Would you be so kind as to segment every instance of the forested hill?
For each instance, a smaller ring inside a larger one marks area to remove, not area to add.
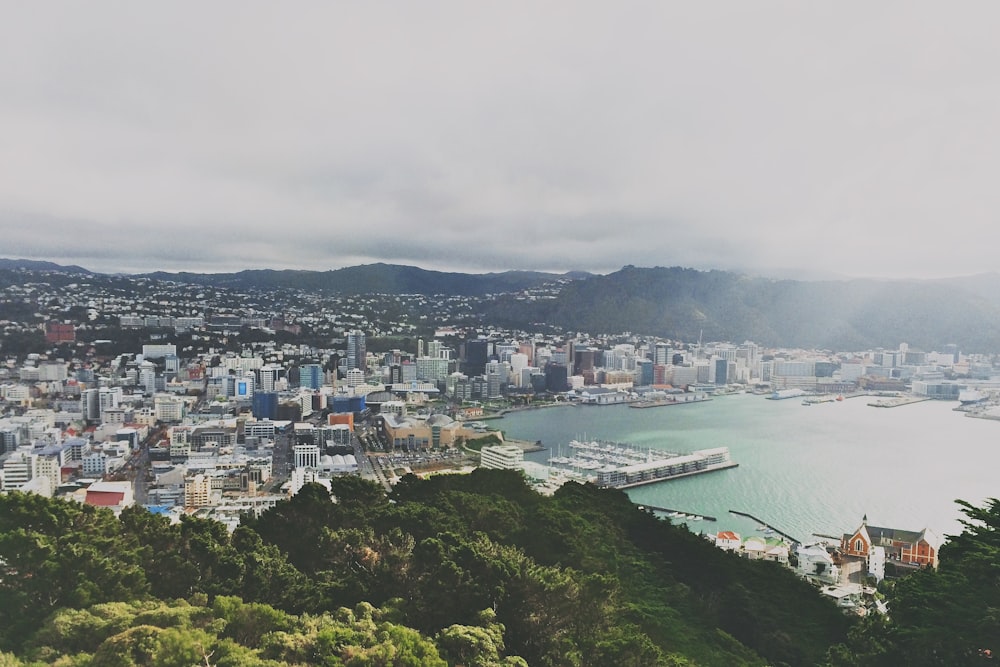
[[[577,273],[563,275],[539,272],[519,271],[479,274],[432,271],[416,267],[379,263],[325,271],[279,270],[247,270],[234,273],[205,274],[199,273],[169,273],[161,272],[146,274],[147,278],[176,281],[222,287],[268,290],[289,288],[350,295],[373,294],[407,294],[477,296],[494,293],[522,291],[563,280],[571,280],[590,275]]]
[[[545,322],[567,330],[594,333],[615,333],[625,331],[682,340],[752,340],[762,345],[843,350],[869,349],[876,347],[896,348],[901,341],[928,352],[954,342],[966,350],[1000,353],[1000,304],[983,297],[983,281],[895,281],[861,280],[809,282],[761,278],[723,271],[705,272],[682,268],[646,268],[626,267],[617,272],[567,284],[556,299],[530,302],[510,295],[487,305],[487,321],[510,326],[526,327],[530,322]]]
[[[478,471],[471,474],[404,479],[388,499],[377,485],[352,477],[334,479],[335,503],[322,486],[308,485],[296,496],[229,534],[221,524],[187,516],[178,526],[138,508],[129,508],[118,521],[108,511],[14,492],[0,498],[0,648],[23,659],[62,665],[201,665],[208,654],[213,665],[579,665],[813,665],[822,661],[829,646],[845,640],[848,622],[831,603],[782,566],[744,560],[634,506],[622,492],[569,483],[552,498],[535,494],[515,471]]]
[[[424,481],[407,475],[388,498],[378,485],[353,477],[333,479],[334,501],[324,487],[314,484],[230,534],[222,524],[188,515],[178,525],[140,508],[127,508],[117,520],[109,510],[14,492],[0,497],[0,666],[49,664],[63,667],[156,666],[276,667],[283,665],[542,667],[797,665],[856,666],[992,665],[1000,648],[1000,595],[995,564],[1000,561],[1000,500],[981,508],[964,504],[966,530],[942,546],[940,570],[924,570],[879,587],[891,613],[851,622],[808,584],[777,563],[745,560],[632,504],[623,492],[570,483],[548,498],[531,491],[515,471],[478,470],[469,475],[443,475]]]
[[[1000,353],[1000,276],[992,274],[932,281],[874,280],[809,281],[777,280],[724,271],[701,271],[684,268],[640,268],[629,266],[605,276],[576,272],[561,274],[519,271],[483,274],[449,273],[389,264],[372,264],[329,271],[255,270],[218,274],[156,272],[139,276],[104,276],[105,280],[127,281],[136,279],[175,281],[247,291],[307,290],[330,295],[407,294],[466,296],[484,323],[536,332],[540,324],[591,334],[630,332],[682,340],[752,340],[762,345],[843,350],[894,348],[904,341],[913,348],[931,352],[953,342],[965,351]],[[44,280],[70,282],[84,269],[20,260],[0,260],[0,282],[21,282],[25,272],[48,272]],[[95,281],[101,274],[89,274],[88,280]]]

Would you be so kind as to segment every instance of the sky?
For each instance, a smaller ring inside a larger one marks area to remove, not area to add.
[[[73,263],[104,272],[183,271],[219,272],[253,268],[331,269],[380,262],[468,272],[528,270],[611,272],[627,264],[733,270],[803,278],[845,276],[928,278],[988,272],[998,269],[1000,193],[1000,47],[995,37],[1000,5],[994,2],[693,2],[438,2],[22,2],[6,1],[0,35],[0,256]]]

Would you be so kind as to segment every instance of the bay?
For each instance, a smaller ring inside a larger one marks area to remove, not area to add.
[[[604,439],[681,453],[726,445],[740,467],[628,489],[633,502],[717,517],[718,521],[688,521],[693,532],[735,530],[747,536],[758,524],[730,513],[734,510],[749,513],[801,541],[809,541],[814,533],[839,536],[858,527],[865,514],[872,525],[912,530],[930,529],[940,537],[960,533],[962,513],[954,501],[959,498],[976,504],[1000,495],[1000,422],[970,418],[954,410],[955,402],[929,401],[892,408],[869,407],[870,396],[805,406],[797,399],[774,401],[750,394],[736,394],[697,404],[639,409],[623,406],[569,406],[519,411],[492,423],[512,438],[541,441],[549,450],[525,457],[542,463],[574,439]]]

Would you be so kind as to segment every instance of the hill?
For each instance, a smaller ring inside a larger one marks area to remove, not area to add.
[[[607,335],[625,332],[682,340],[751,340],[766,346],[851,350],[898,346],[903,341],[915,349],[931,351],[953,342],[969,352],[1000,352],[1000,292],[994,288],[1000,276],[993,274],[930,281],[878,280],[867,279],[812,281],[779,280],[723,271],[702,271],[677,267],[640,268],[628,266],[606,276],[575,272],[560,274],[518,271],[478,274],[431,271],[411,266],[372,264],[329,271],[255,270],[218,274],[156,272],[139,276],[102,276],[77,267],[22,260],[0,260],[0,282],[11,285],[23,280],[23,271],[48,272],[48,282],[71,282],[75,273],[87,273],[91,279],[170,281],[247,291],[278,292],[301,289],[327,295],[404,294],[466,296],[484,322],[528,331],[537,330],[540,323],[565,331]],[[530,291],[544,288],[544,299]]]
[[[543,321],[569,331],[596,333],[630,332],[682,340],[752,340],[762,345],[843,350],[894,347],[905,341],[916,349],[935,350],[950,342],[975,351],[1000,351],[1000,304],[958,282],[852,280],[807,282],[768,279],[721,271],[705,272],[682,268],[639,268],[628,266],[614,273],[567,284],[555,300],[529,302],[515,297],[501,298],[486,306],[486,320],[509,326],[525,327],[531,322]]]
[[[176,525],[141,508],[128,508],[118,520],[107,510],[13,492],[0,498],[0,649],[48,664],[150,664],[135,656],[200,648],[221,665],[341,664],[360,665],[577,665],[810,665],[820,663],[829,647],[847,640],[848,619],[809,585],[778,564],[742,559],[633,505],[623,492],[570,483],[550,498],[535,494],[516,471],[478,470],[469,475],[444,475],[423,481],[408,475],[387,498],[379,485],[350,476],[332,479],[334,501],[323,486],[307,485],[298,494],[229,533],[222,524],[189,516]],[[195,658],[154,664],[201,664],[198,653]]]
[[[66,273],[87,274],[91,274],[92,272],[82,267],[74,265],[60,265],[52,262],[21,259],[12,259],[0,258],[0,270],[18,270],[41,271],[52,271]]]
[[[220,287],[267,290],[282,289],[300,289],[328,293],[351,295],[374,294],[405,294],[478,296],[503,292],[516,292],[563,280],[579,279],[579,272],[571,278],[556,274],[524,271],[478,274],[431,271],[416,267],[377,263],[321,272],[290,270],[248,270],[235,273],[207,274],[158,272],[144,275],[150,279],[169,280]]]

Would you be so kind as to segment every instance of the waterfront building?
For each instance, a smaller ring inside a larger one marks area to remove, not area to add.
[[[481,460],[480,464],[482,468],[503,469],[519,469],[524,459],[524,455],[523,450],[519,447],[511,445],[496,445],[483,447],[481,451]]]
[[[938,551],[941,542],[940,538],[928,529],[917,531],[870,526],[865,515],[860,527],[850,534],[845,533],[842,538],[841,548],[845,554],[865,558],[867,562],[876,547],[882,547],[885,551],[885,559],[908,565],[938,567]]]
[[[799,575],[808,579],[814,579],[822,583],[834,584],[840,580],[840,571],[826,545],[818,543],[798,545],[796,549],[797,564],[796,570]]]
[[[740,550],[742,546],[742,540],[739,534],[732,531],[721,531],[716,534],[715,541],[716,547],[721,549],[735,552]]]
[[[938,382],[921,380],[914,380],[911,384],[911,388],[914,395],[927,397],[940,400],[958,400],[960,393],[967,388],[966,385],[953,382],[945,381]]]

